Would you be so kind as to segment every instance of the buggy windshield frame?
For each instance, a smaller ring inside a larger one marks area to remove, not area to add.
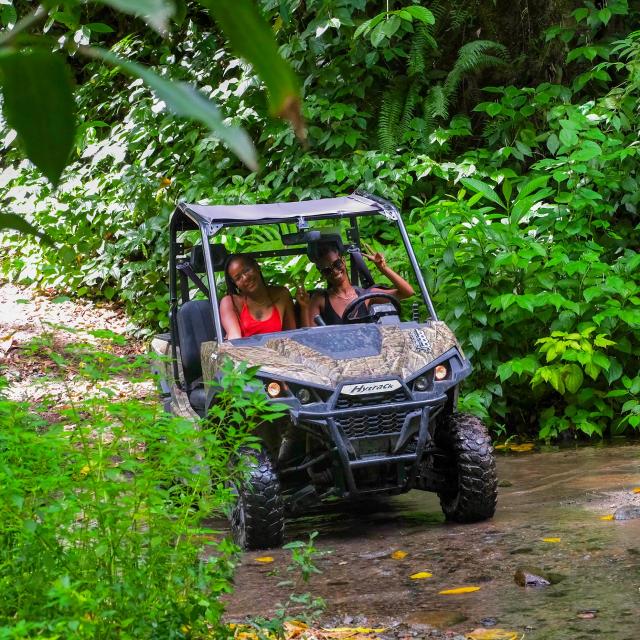
[[[244,205],[204,205],[179,203],[172,215],[170,225],[170,323],[174,346],[176,341],[175,319],[178,306],[177,261],[179,244],[177,240],[178,233],[190,230],[200,230],[203,246],[207,246],[210,239],[225,227],[250,226],[263,224],[296,223],[301,229],[306,227],[308,220],[352,218],[370,215],[382,215],[392,224],[397,225],[424,302],[433,320],[438,320],[432,301],[410,240],[398,209],[391,203],[377,196],[361,191],[357,191],[349,196],[293,202]],[[210,252],[204,250],[204,256],[213,315],[217,339],[223,342],[223,333],[215,281],[215,272]],[[262,252],[251,254],[259,258]],[[266,256],[274,252],[264,252]]]

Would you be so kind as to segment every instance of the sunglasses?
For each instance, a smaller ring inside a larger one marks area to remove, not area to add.
[[[344,265],[344,262],[342,258],[338,258],[330,265],[326,267],[318,267],[319,272],[326,277],[328,277],[332,275],[334,271],[341,271]]]

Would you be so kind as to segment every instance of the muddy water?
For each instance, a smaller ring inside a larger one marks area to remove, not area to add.
[[[640,520],[608,521],[600,519],[623,504],[640,504],[640,494],[631,493],[633,487],[640,487],[640,445],[500,456],[498,463],[500,490],[497,514],[491,521],[473,525],[445,524],[435,495],[415,491],[375,503],[323,510],[288,522],[288,540],[304,539],[309,531],[318,531],[317,547],[330,553],[317,561],[322,574],[314,577],[305,589],[327,600],[325,619],[330,622],[366,618],[368,626],[408,624],[420,635],[429,635],[431,627],[463,633],[482,626],[494,626],[520,632],[528,639],[561,640],[599,637],[616,640],[640,640]],[[288,553],[280,550],[269,552],[275,562],[263,566],[254,559],[265,553],[247,553],[235,581],[236,590],[228,605],[229,619],[239,619],[247,615],[272,615],[277,603],[285,600],[288,590],[277,583],[290,577],[286,570]],[[553,582],[549,587],[535,588],[518,586],[513,579],[518,567],[537,567]],[[477,585],[480,590],[462,595],[439,595],[440,590]],[[409,576],[422,570],[432,574],[431,579],[411,580]],[[390,558],[395,549],[408,554],[402,561]],[[546,537],[560,541],[545,542]]]

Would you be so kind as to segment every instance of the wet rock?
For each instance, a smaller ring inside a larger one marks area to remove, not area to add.
[[[359,554],[358,558],[366,560],[375,560],[383,558],[387,558],[393,551],[388,549],[381,551],[375,551],[367,553]]]
[[[640,506],[622,506],[617,509],[614,513],[614,520],[627,520],[636,519],[640,518]]]
[[[522,587],[543,587],[548,586],[552,583],[547,577],[542,570],[532,567],[518,567],[515,572],[514,579],[517,584]]]

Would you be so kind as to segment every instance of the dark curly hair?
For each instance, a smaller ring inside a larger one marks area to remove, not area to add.
[[[264,285],[267,286],[258,263],[252,256],[241,254],[232,254],[227,257],[224,266],[224,277],[228,295],[237,295],[240,293],[238,288],[229,273],[229,269],[232,263],[238,261],[242,262],[246,266],[251,266],[257,270]]]

